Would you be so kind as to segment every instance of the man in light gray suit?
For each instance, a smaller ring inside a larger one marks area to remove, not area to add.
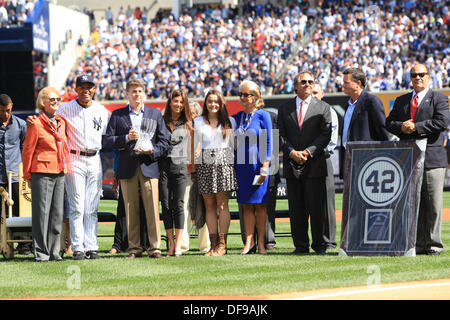
[[[425,157],[424,171],[420,196],[420,203],[417,229],[416,248],[416,254],[439,255],[443,248],[441,237],[442,211],[443,201],[443,191],[445,172],[448,163],[443,134],[447,128],[449,121],[449,110],[448,97],[441,93],[433,91],[429,88],[430,77],[426,65],[418,64],[411,67],[410,74],[414,90],[410,93],[401,96],[396,99],[392,109],[386,121],[386,126],[389,131],[397,136],[402,140],[420,139],[427,138],[427,145]]]
[[[304,254],[309,252],[308,221],[310,217],[312,240],[311,247],[317,254],[325,254],[327,244],[324,236],[326,208],[326,188],[325,179],[327,175],[326,160],[324,150],[330,141],[331,133],[331,121],[330,106],[326,103],[317,99],[312,96],[312,90],[314,83],[314,75],[308,71],[302,71],[294,79],[294,86],[297,96],[280,106],[278,114],[278,122],[280,137],[280,143],[283,153],[283,171],[287,184],[289,210],[292,236],[295,248],[293,254]]]

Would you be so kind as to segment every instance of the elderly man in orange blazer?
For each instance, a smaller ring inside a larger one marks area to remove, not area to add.
[[[63,218],[64,198],[64,175],[66,171],[65,164],[68,153],[66,142],[66,124],[64,119],[55,113],[61,103],[58,90],[51,87],[46,87],[40,91],[37,100],[37,106],[41,111],[37,119],[27,128],[22,156],[24,177],[32,191],[32,232],[35,258],[35,262],[46,262],[50,260],[59,261],[63,260],[59,254],[60,248],[60,236]]]

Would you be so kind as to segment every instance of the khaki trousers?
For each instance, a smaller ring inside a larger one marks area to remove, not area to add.
[[[140,231],[140,220],[139,213],[140,209],[139,198],[139,190],[141,194],[146,216],[149,245],[148,254],[150,255],[160,251],[161,241],[160,218],[159,207],[158,179],[154,178],[148,178],[143,175],[138,165],[135,176],[129,179],[120,179],[122,194],[123,194],[126,217],[128,237],[128,253],[140,254],[144,251],[141,246]]]

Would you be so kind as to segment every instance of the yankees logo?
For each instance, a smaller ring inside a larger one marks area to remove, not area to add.
[[[95,128],[98,132],[101,128],[102,120],[100,117],[98,121],[94,116],[93,120],[94,126],[94,130]]]

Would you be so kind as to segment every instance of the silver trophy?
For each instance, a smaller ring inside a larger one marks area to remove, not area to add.
[[[139,138],[136,143],[135,148],[135,149],[139,149],[144,151],[148,151],[153,150],[153,145],[151,140],[156,130],[157,124],[156,120],[143,118],[141,124],[140,128],[138,128]]]

